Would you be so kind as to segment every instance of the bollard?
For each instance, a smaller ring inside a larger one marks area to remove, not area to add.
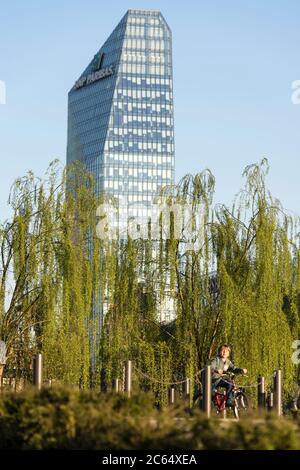
[[[114,379],[113,380],[112,387],[114,392],[117,393],[119,393],[120,389],[120,382],[118,378]]]
[[[274,376],[274,407],[276,414],[279,418],[282,414],[282,377],[281,370],[276,370]]]
[[[183,384],[183,399],[187,401],[190,399],[190,379],[188,378],[186,378],[186,380]]]
[[[174,405],[175,403],[175,388],[173,387],[169,387],[169,405]]]
[[[43,361],[42,354],[39,353],[34,356],[33,361],[33,385],[37,387],[39,391],[40,390],[42,386],[43,380]]]
[[[125,388],[125,363],[124,361],[122,373],[122,378],[119,383],[119,390],[120,392],[124,392]]]
[[[0,391],[2,388],[2,381],[4,368],[4,364],[0,364]]]
[[[260,410],[265,409],[266,403],[265,384],[265,378],[262,376],[258,376],[258,390],[257,388],[258,394],[258,407]]]
[[[7,349],[6,344],[4,341],[0,340],[0,391],[2,388],[2,381],[3,377],[4,369],[6,363],[6,359]]]
[[[212,388],[211,381],[211,366],[206,366],[204,371],[203,378],[203,410],[208,418],[210,417],[211,413],[211,386]]]
[[[226,410],[227,412],[226,407],[226,402],[224,402],[222,412],[222,418],[225,419],[226,419]],[[226,394],[226,390],[223,391],[223,396],[227,395]]]
[[[124,391],[127,395],[129,397],[131,396],[132,384],[132,360],[131,362],[130,360],[125,362],[125,370],[124,387]]]
[[[268,395],[267,403],[268,411],[271,411],[273,409],[274,403],[274,399],[273,392],[269,392]]]

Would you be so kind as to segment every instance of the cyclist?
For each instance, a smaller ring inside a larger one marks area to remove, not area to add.
[[[213,387],[213,391],[218,387],[222,387],[226,389],[227,394],[229,398],[227,401],[227,405],[233,405],[232,399],[233,397],[232,391],[233,385],[232,381],[226,374],[226,372],[232,372],[235,374],[247,374],[247,369],[243,368],[239,368],[235,367],[233,363],[229,360],[229,356],[231,351],[230,345],[224,344],[219,347],[218,351],[218,355],[211,361],[212,383]]]

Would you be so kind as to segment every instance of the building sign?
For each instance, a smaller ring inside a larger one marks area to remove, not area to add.
[[[107,67],[101,68],[102,66],[103,61],[104,57],[104,53],[99,53],[101,54],[95,55],[95,56],[92,63],[92,73],[79,79],[75,84],[75,89],[78,89],[82,87],[90,84],[107,77],[113,75],[114,71],[114,69],[112,65]]]
[[[102,67],[103,62],[104,58],[104,53],[100,53],[95,55],[92,64],[92,71],[94,72],[100,70]]]

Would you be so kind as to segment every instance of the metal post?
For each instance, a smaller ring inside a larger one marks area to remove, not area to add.
[[[175,401],[175,389],[172,385],[170,388],[169,386],[169,405],[174,405]]]
[[[3,377],[4,369],[6,362],[6,357],[7,349],[6,344],[4,341],[0,340],[0,391],[2,388],[2,381]]]
[[[130,360],[125,362],[125,373],[124,390],[128,397],[132,396],[131,395],[132,385],[132,360],[131,362]]]
[[[258,390],[257,388],[258,394],[258,408],[261,410],[265,408],[266,403],[265,384],[265,378],[262,376],[258,376]]]
[[[203,410],[208,418],[210,417],[211,413],[211,386],[212,388],[211,379],[211,367],[210,365],[205,367],[204,373],[203,388]]]
[[[277,370],[275,371],[274,380],[274,406],[277,417],[282,415],[282,377],[281,370]]]
[[[268,394],[268,398],[267,402],[268,401],[267,405],[268,407],[268,411],[271,411],[274,405],[274,399],[273,392],[269,392]]]
[[[226,413],[227,415],[226,410],[226,400],[223,405],[222,416],[223,419],[226,419]],[[226,394],[226,390],[223,391],[223,396],[227,395]]]
[[[113,390],[116,394],[117,393],[120,391],[120,382],[118,378],[114,379],[113,380]]]
[[[187,401],[190,399],[190,380],[188,377],[183,384],[183,399]]]
[[[4,368],[5,365],[4,364],[0,364],[0,391],[2,388],[2,383]]]
[[[124,392],[125,388],[125,363],[124,361],[122,373],[122,378],[119,383],[119,390],[120,392]]]
[[[42,354],[39,353],[34,356],[33,361],[33,385],[34,385],[40,390],[42,386],[43,380],[43,361]]]

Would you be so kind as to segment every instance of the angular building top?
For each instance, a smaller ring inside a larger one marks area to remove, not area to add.
[[[136,10],[129,10],[77,80],[69,93],[68,110],[68,130],[67,163],[76,160],[81,160],[96,177],[98,192],[104,191],[118,197],[126,197],[130,205],[139,204],[144,208],[149,208],[159,187],[174,183],[174,133],[173,108],[172,45],[171,31],[160,11]]]

